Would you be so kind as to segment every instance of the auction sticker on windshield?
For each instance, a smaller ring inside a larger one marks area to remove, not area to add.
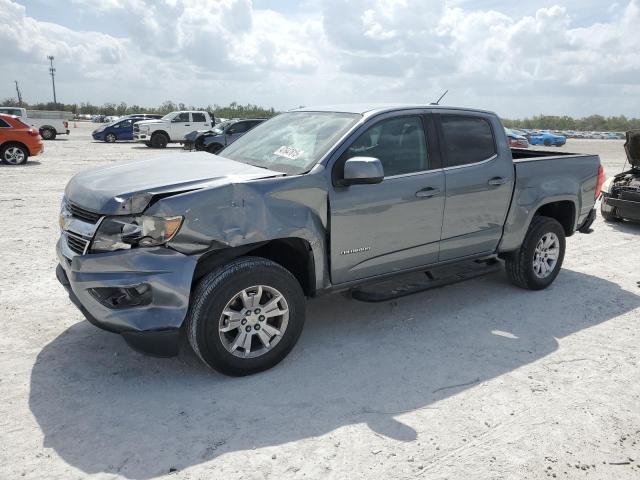
[[[293,160],[298,159],[304,152],[303,150],[299,150],[294,147],[290,146],[285,146],[283,145],[274,152],[274,155],[276,155]]]

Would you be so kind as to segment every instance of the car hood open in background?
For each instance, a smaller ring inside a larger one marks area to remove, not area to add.
[[[236,182],[284,175],[283,173],[257,167],[206,153],[170,154],[146,160],[128,162],[87,170],[76,174],[69,182],[65,190],[65,198],[82,208],[93,212],[105,214],[131,214],[142,213],[154,196],[163,196]]]
[[[628,159],[631,165],[636,168],[640,168],[640,130],[631,130],[626,133],[625,151]]]

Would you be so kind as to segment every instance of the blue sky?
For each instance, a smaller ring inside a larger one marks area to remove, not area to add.
[[[27,101],[50,101],[51,92],[45,56],[56,55],[58,97],[63,102],[122,102],[153,106],[167,100],[197,105],[232,102],[254,103],[281,109],[302,105],[365,102],[425,102],[437,97],[444,88],[451,90],[446,103],[491,109],[508,118],[544,113],[577,115],[599,114],[640,116],[640,0],[623,0],[616,3],[593,0],[552,0],[548,2],[484,0],[305,0],[71,0],[63,5],[54,0],[0,0],[0,67],[14,76],[0,78],[0,99],[14,95],[13,80],[19,80]]]

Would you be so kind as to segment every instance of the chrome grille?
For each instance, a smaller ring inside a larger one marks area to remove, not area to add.
[[[81,220],[94,224],[97,222],[102,215],[82,208],[75,204],[71,202],[67,202],[67,207],[72,216]]]
[[[85,254],[90,241],[82,237],[73,234],[69,232],[66,232],[66,238],[67,244],[70,250],[79,255]]]

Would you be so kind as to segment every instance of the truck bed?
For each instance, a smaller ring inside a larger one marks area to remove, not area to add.
[[[535,150],[529,149],[512,149],[512,155],[514,162],[530,161],[535,160],[550,159],[555,157],[564,158],[571,156],[583,156],[583,154],[573,153],[568,152]]]

